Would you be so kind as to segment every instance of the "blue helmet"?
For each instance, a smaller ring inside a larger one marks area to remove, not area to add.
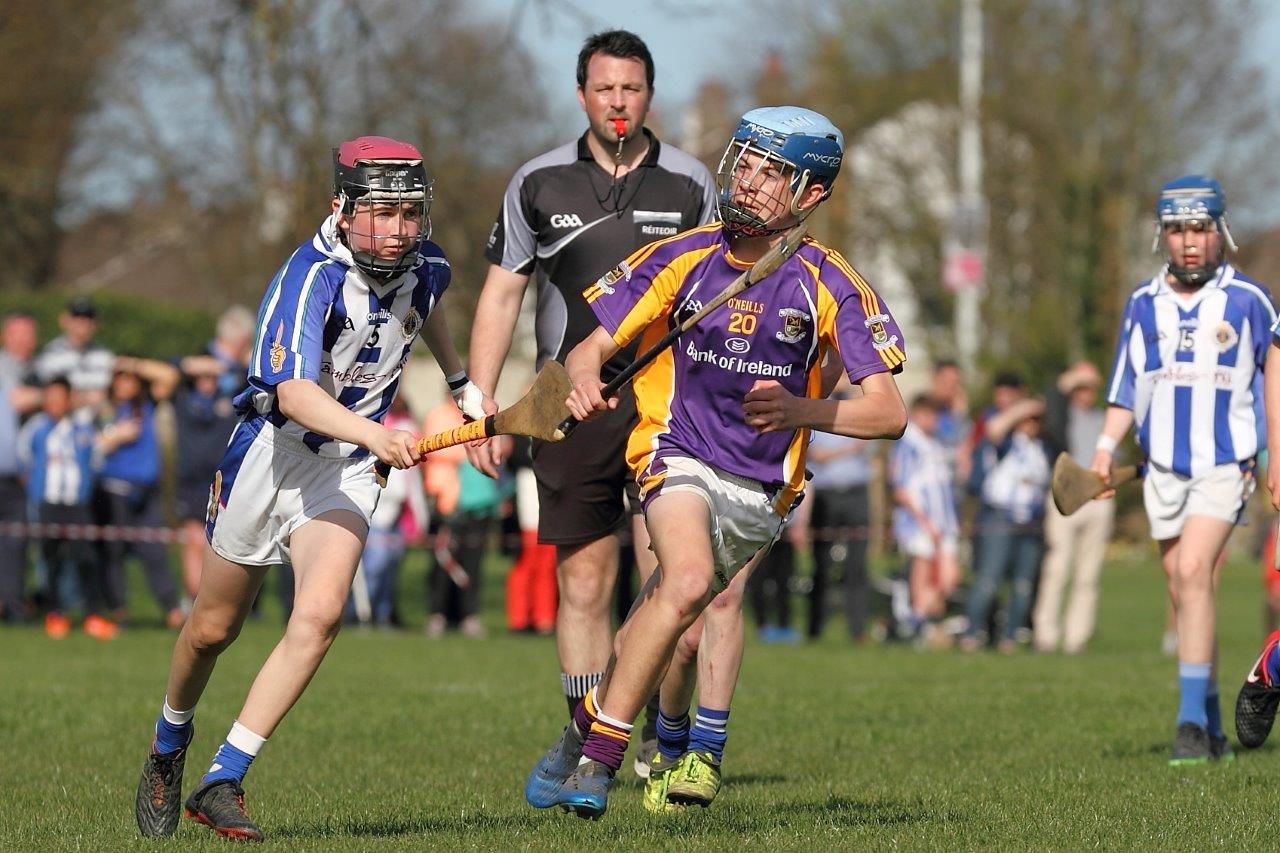
[[[754,212],[733,201],[735,190],[734,178],[739,161],[745,152],[750,151],[762,156],[761,164],[771,161],[790,171],[788,208],[792,213],[804,216],[796,204],[810,184],[820,184],[824,190],[821,200],[830,196],[843,159],[844,135],[823,115],[801,107],[781,106],[754,109],[744,114],[721,160],[717,176],[720,218],[729,229],[753,235],[763,235],[777,232]]]
[[[1224,247],[1232,251],[1237,249],[1229,230],[1226,215],[1226,197],[1220,182],[1209,176],[1193,174],[1174,179],[1163,185],[1155,205],[1157,228],[1155,248],[1160,249],[1164,229],[1171,225],[1178,225],[1191,221],[1211,221],[1221,235]],[[1180,267],[1169,262],[1170,273],[1186,284],[1200,285],[1212,278],[1223,261],[1221,255],[1215,259],[1206,258],[1206,263],[1198,267]]]

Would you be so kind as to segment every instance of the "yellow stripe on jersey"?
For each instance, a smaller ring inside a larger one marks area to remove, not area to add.
[[[663,238],[640,247],[624,260],[622,264],[633,270],[659,248],[673,241],[685,238],[694,233],[715,231],[722,227],[719,222],[713,223],[684,231],[670,237]],[[583,290],[583,295],[589,304],[605,292],[598,280]]]
[[[775,498],[773,508],[779,515],[786,516],[805,487],[805,460],[811,432],[807,427],[797,430],[784,459],[783,474],[785,485]],[[805,396],[811,398],[820,398],[822,384],[821,367],[828,348],[824,345],[819,345],[813,365],[808,370]]]
[[[839,347],[836,326],[836,315],[838,303],[830,289],[821,279],[818,268],[806,260],[805,265],[818,283],[818,311],[819,315],[818,330],[819,337],[830,341],[838,353]],[[836,267],[849,276],[859,294],[864,314],[869,318],[877,315],[882,311],[878,299],[868,285],[846,263],[842,268],[838,263]],[[905,362],[905,356],[897,345],[876,350],[886,367],[891,370]],[[840,258],[835,253],[831,252],[829,258]]]
[[[624,346],[643,332],[657,320],[667,315],[672,308],[676,294],[688,275],[699,262],[710,254],[719,250],[718,243],[696,248],[677,256],[658,273],[654,275],[648,288],[619,324],[612,338],[620,346]]]
[[[672,348],[668,348],[637,373],[633,385],[639,420],[628,441],[626,452],[626,460],[645,491],[658,484],[644,478],[660,436],[668,432],[675,389],[675,362]],[[641,337],[640,350],[645,350],[657,343],[665,332],[664,324],[652,324]]]

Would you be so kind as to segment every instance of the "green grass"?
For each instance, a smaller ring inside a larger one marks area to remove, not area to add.
[[[1153,555],[1146,551],[1110,562],[1105,572],[1098,637],[1085,656],[969,655],[879,646],[852,648],[840,641],[838,625],[816,646],[782,647],[750,643],[732,720],[724,789],[714,807],[658,820],[641,809],[639,784],[626,771],[603,821],[591,823],[526,807],[521,795],[523,776],[563,723],[552,641],[499,635],[481,643],[453,637],[433,642],[418,634],[343,633],[309,690],[270,742],[249,777],[249,805],[276,849],[625,849],[1146,848],[1270,848],[1280,752],[1267,746],[1227,764],[1178,770],[1165,765],[1176,705],[1174,664],[1158,652],[1164,612],[1163,586]],[[34,628],[0,632],[0,849],[105,849],[219,845],[208,831],[185,820],[173,842],[139,841],[131,813],[134,785],[162,694],[172,636],[157,629],[139,628],[106,645],[78,635],[55,645]],[[199,710],[189,786],[224,735],[254,673],[280,631],[269,615],[225,654]],[[1221,587],[1220,630],[1226,715],[1260,637],[1261,596],[1256,562],[1229,562]],[[486,614],[497,628],[498,578],[490,579]],[[405,589],[420,589],[420,577],[410,572]]]

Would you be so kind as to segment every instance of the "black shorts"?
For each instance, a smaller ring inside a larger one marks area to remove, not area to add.
[[[626,446],[637,419],[633,392],[629,385],[621,392],[618,408],[580,426],[562,443],[534,441],[532,457],[539,495],[539,541],[546,544],[577,545],[588,543],[616,531],[633,512],[639,512],[638,487],[626,462]]]
[[[211,479],[202,481],[190,480],[180,480],[176,483],[175,496],[175,507],[178,521],[192,521],[205,522],[210,498]]]

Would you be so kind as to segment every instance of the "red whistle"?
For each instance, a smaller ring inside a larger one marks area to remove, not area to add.
[[[616,135],[618,136],[620,141],[626,138],[627,134],[627,127],[626,120],[622,118],[614,118],[609,120],[613,123]]]

